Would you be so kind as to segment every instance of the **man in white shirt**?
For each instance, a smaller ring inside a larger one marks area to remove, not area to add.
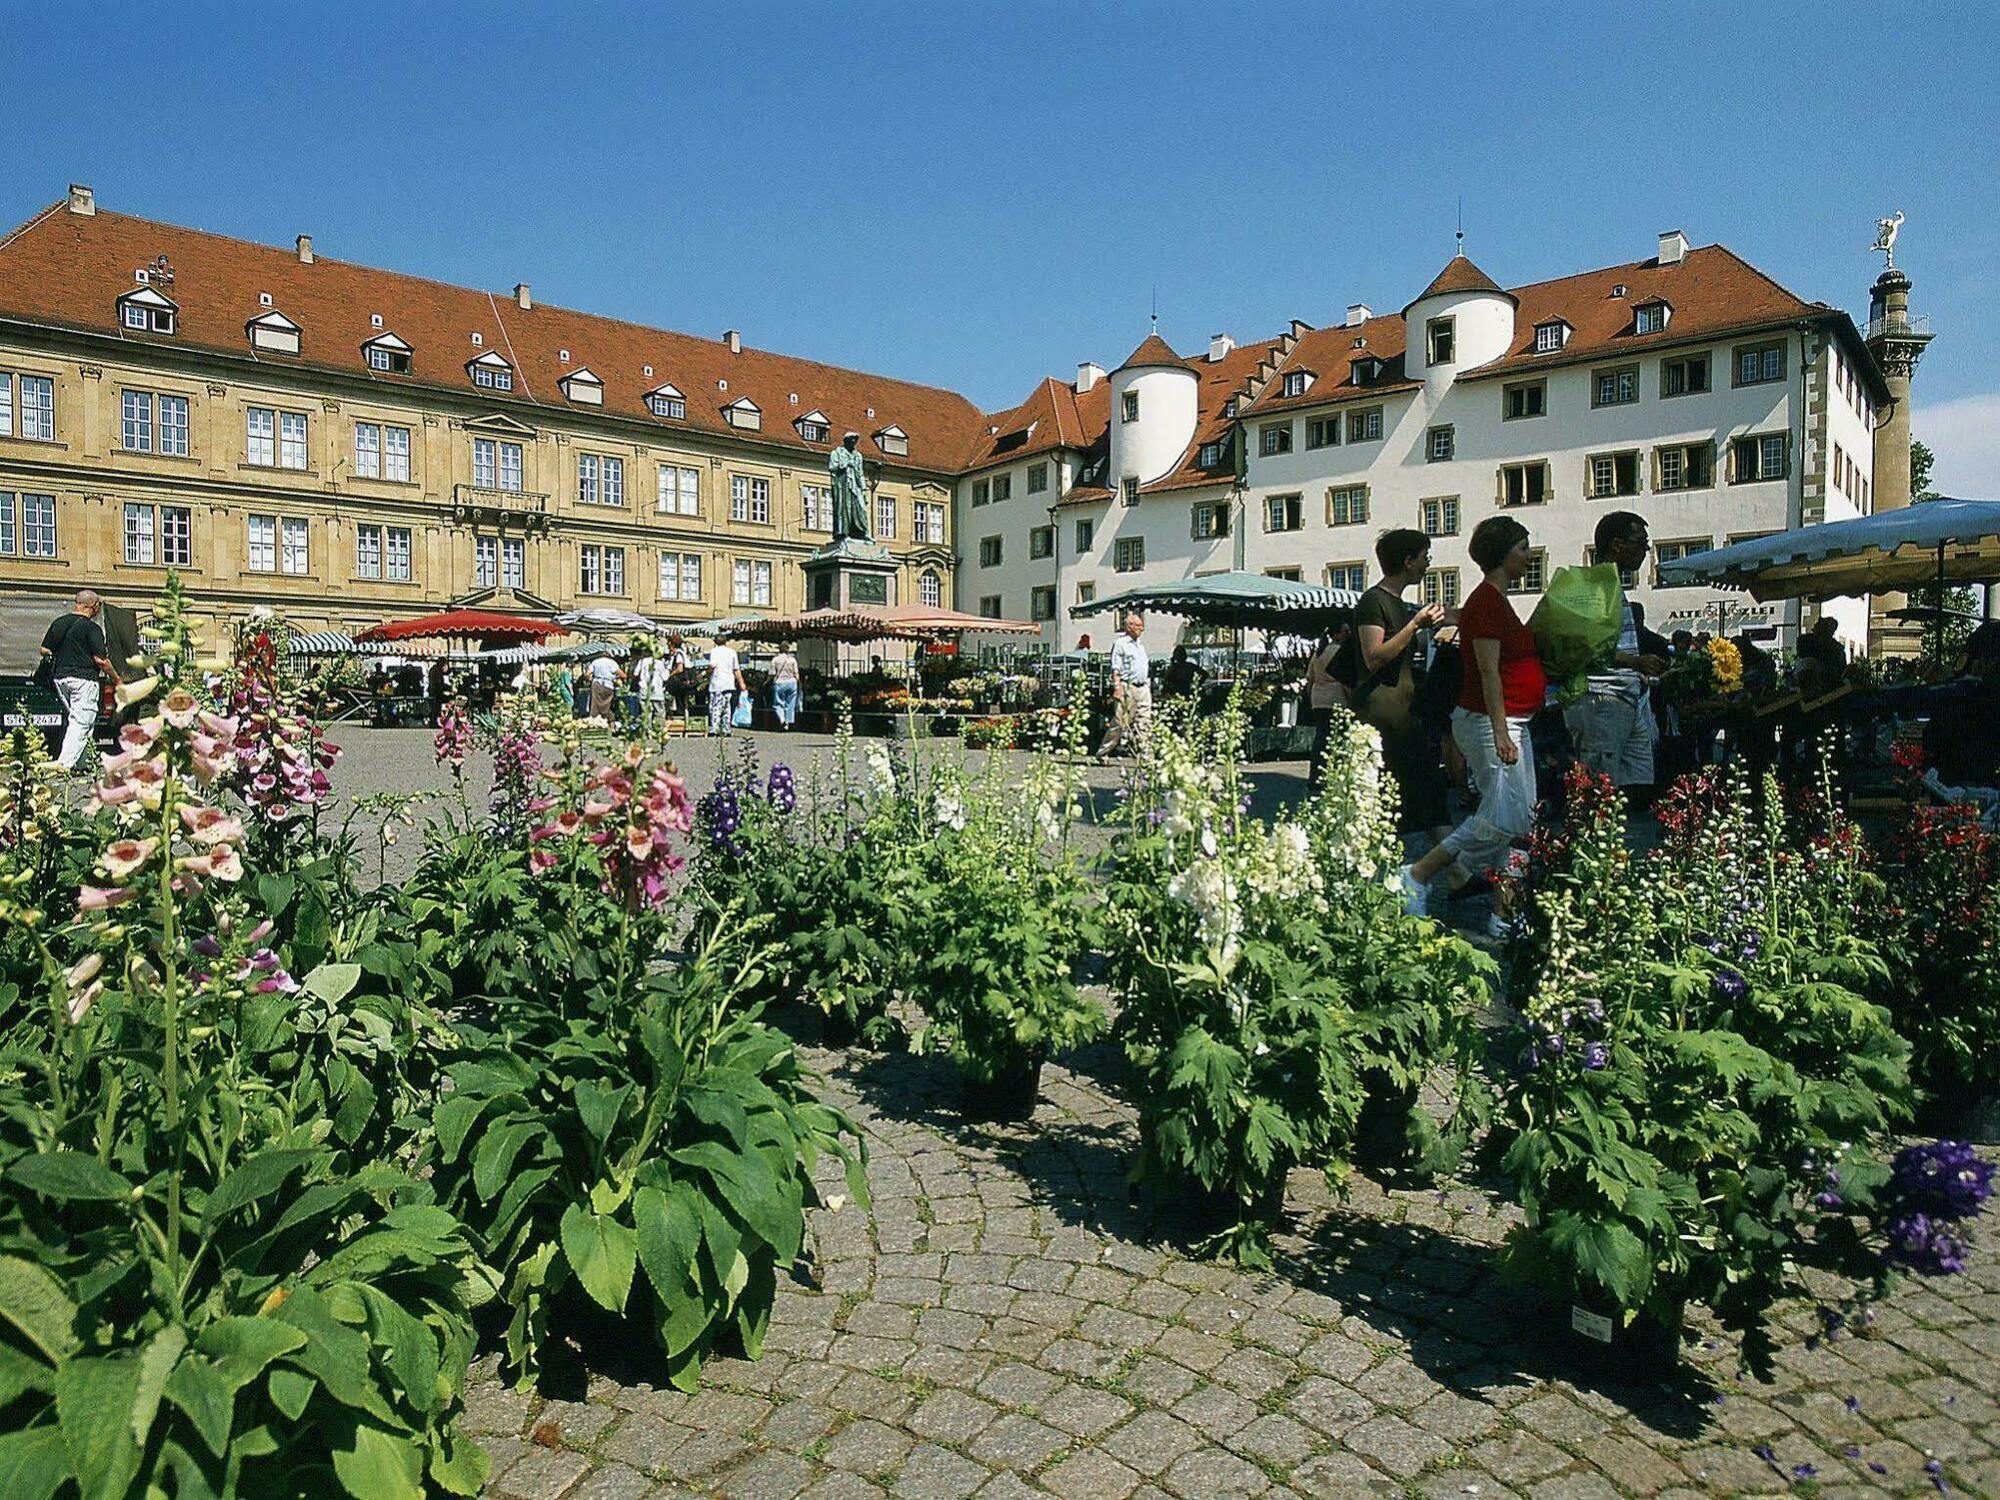
[[[667,715],[668,683],[670,673],[666,660],[655,651],[641,659],[636,671],[636,687],[647,731],[656,733],[663,725]]]
[[[1113,699],[1113,720],[1098,753],[1107,758],[1131,741],[1135,749],[1143,751],[1150,728],[1152,697],[1149,654],[1141,639],[1144,627],[1143,616],[1133,612],[1125,617],[1122,633],[1114,638],[1110,651],[1110,668]]]
[[[610,655],[604,654],[596,657],[589,665],[590,697],[590,716],[609,722],[613,717],[615,693],[619,672],[618,665]]]
[[[732,730],[732,717],[736,693],[747,691],[737,651],[727,644],[718,643],[711,652],[709,659],[709,732],[711,736],[730,737]]]

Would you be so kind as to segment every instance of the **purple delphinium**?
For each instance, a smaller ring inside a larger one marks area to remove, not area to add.
[[[1714,975],[1711,986],[1714,997],[1727,1003],[1739,1002],[1747,995],[1749,986],[1742,974],[1731,968],[1723,968]]]
[[[1978,1213],[1992,1192],[1993,1166],[1979,1158],[1970,1142],[1949,1139],[1905,1148],[1892,1161],[1891,1188],[1906,1205],[1936,1219],[1959,1220]]]
[[[781,812],[790,813],[795,809],[797,800],[795,778],[791,768],[783,763],[776,763],[770,770],[767,786],[767,801]]]
[[[1888,1256],[1892,1261],[1924,1275],[1950,1275],[1964,1271],[1967,1243],[1944,1224],[1921,1212],[1910,1212],[1893,1217],[1887,1224]]]
[[[1582,1056],[1583,1065],[1586,1070],[1595,1071],[1603,1069],[1608,1064],[1608,1046],[1602,1041],[1591,1041],[1584,1046]]]

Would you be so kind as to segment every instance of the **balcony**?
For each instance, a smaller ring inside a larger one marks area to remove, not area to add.
[[[1869,341],[1884,337],[1929,340],[1932,336],[1927,315],[1890,314],[1869,319],[1863,331],[1864,340]]]
[[[460,483],[453,487],[452,518],[454,522],[530,532],[545,531],[550,525],[550,496],[545,493],[510,490]]]

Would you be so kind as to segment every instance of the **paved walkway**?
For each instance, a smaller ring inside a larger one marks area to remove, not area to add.
[[[1865,1335],[1805,1348],[1812,1321],[1803,1306],[1787,1318],[1794,1336],[1772,1385],[1738,1384],[1732,1346],[1708,1323],[1680,1388],[1573,1385],[1542,1335],[1533,1299],[1498,1283],[1492,1260],[1514,1212],[1478,1184],[1394,1191],[1361,1177],[1338,1205],[1315,1173],[1294,1173],[1277,1274],[1250,1274],[1189,1258],[1184,1228],[1132,1196],[1122,1179],[1134,1142],[1132,1113],[1104,1084],[1119,1075],[1116,1053],[1100,1046],[1045,1074],[1042,1108],[1028,1127],[967,1126],[955,1116],[953,1071],[942,1059],[806,1050],[867,1134],[874,1207],[815,1213],[819,1286],[783,1286],[761,1362],[717,1362],[698,1396],[598,1374],[559,1397],[506,1387],[481,1364],[466,1415],[495,1458],[493,1494],[523,1500],[620,1500],[685,1495],[858,1500],[869,1496],[1185,1500],[1238,1496],[1683,1496],[1766,1492],[1932,1494],[1931,1458],[1954,1493],[2000,1495],[2000,1257],[1988,1253],[1962,1278],[1904,1288]]]
[[[1906,1286],[1865,1333],[1806,1348],[1814,1322],[1804,1306],[1788,1316],[1792,1339],[1773,1384],[1738,1384],[1732,1343],[1699,1319],[1687,1382],[1673,1389],[1571,1383],[1540,1327],[1546,1316],[1525,1293],[1498,1284],[1493,1255],[1515,1213],[1484,1183],[1396,1190],[1358,1176],[1341,1204],[1314,1173],[1294,1173],[1277,1274],[1254,1275],[1190,1258],[1186,1228],[1131,1195],[1123,1179],[1135,1142],[1116,1049],[1100,1045],[1045,1071],[1042,1108],[1028,1127],[965,1126],[954,1113],[955,1075],[943,1059],[805,1049],[828,1091],[866,1130],[875,1204],[814,1215],[819,1285],[783,1285],[761,1362],[720,1361],[693,1398],[652,1384],[639,1341],[625,1369],[554,1378],[540,1392],[503,1386],[491,1355],[478,1366],[466,1418],[495,1458],[491,1493],[506,1500],[650,1500],[685,1495],[856,1500],[867,1496],[1186,1500],[1241,1496],[1685,1496],[1786,1491],[1827,1495],[2000,1494],[2000,1232],[1964,1277]],[[447,790],[425,732],[347,730],[336,789]],[[1258,768],[1255,799],[1265,815],[1303,794],[1298,766]],[[694,786],[707,786],[724,746],[696,738],[672,747]],[[757,735],[760,756],[804,767],[826,739]],[[416,850],[414,836],[395,846],[390,873]],[[1093,785],[1114,787],[1116,770],[1092,770]]]

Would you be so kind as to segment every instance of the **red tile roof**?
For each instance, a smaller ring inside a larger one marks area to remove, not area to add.
[[[1184,360],[1155,331],[1140,343],[1118,368],[1119,371],[1136,367],[1175,366],[1182,364]]]
[[[1415,389],[1422,383],[1406,377],[1404,363],[1407,324],[1401,315],[1377,315],[1355,326],[1342,325],[1310,330],[1301,336],[1288,358],[1280,364],[1260,397],[1243,408],[1243,415],[1256,416],[1350,400],[1378,399],[1384,394]],[[1283,373],[1300,370],[1310,371],[1315,377],[1303,396],[1283,397]],[[1380,360],[1383,368],[1373,381],[1363,385],[1354,381],[1354,363],[1365,358]]]
[[[1510,295],[1461,252],[1452,258],[1422,293],[1404,308],[1405,313],[1418,302],[1434,296],[1475,292],[1495,293],[1504,296]]]
[[[1526,370],[1613,359],[1687,342],[1779,328],[1805,318],[1845,317],[1822,304],[1806,302],[1719,244],[1689,251],[1679,264],[1663,265],[1651,258],[1515,288],[1509,293],[1518,303],[1513,343],[1503,358],[1458,373],[1461,380],[1517,375]],[[1356,327],[1337,326],[1305,333],[1246,417],[1368,398],[1417,387],[1404,371],[1406,325],[1402,316],[1377,316]],[[1665,329],[1644,336],[1634,333],[1633,307],[1657,299],[1674,309]],[[1535,355],[1534,326],[1557,316],[1573,329],[1562,351]],[[1351,378],[1351,361],[1365,354],[1383,359],[1386,366],[1375,383],[1357,387]],[[1284,371],[1311,369],[1318,377],[1304,396],[1281,397]],[[1352,347],[1357,336],[1366,339],[1366,348]]]
[[[196,347],[252,358],[245,324],[265,312],[258,294],[303,328],[302,351],[296,358],[257,353],[258,361],[331,369],[391,386],[402,383],[449,389],[501,407],[572,408],[558,382],[585,365],[604,382],[603,412],[671,430],[688,428],[824,455],[848,428],[863,433],[863,451],[882,458],[872,436],[893,423],[908,433],[910,466],[954,472],[963,467],[986,428],[974,403],[951,391],[749,348],[733,354],[725,343],[543,304],[522,310],[511,293],[490,293],[318,256],[310,265],[288,250],[106,211],[81,216],[57,206],[0,240],[0,314],[163,346]],[[116,300],[135,287],[134,271],[163,255],[172,263],[173,282],[159,289],[179,307],[178,328],[172,337],[137,334],[120,328]],[[398,376],[368,370],[361,346],[381,333],[393,333],[413,347],[411,372]],[[516,370],[512,393],[473,387],[464,366],[488,351],[500,353]],[[687,397],[685,421],[655,419],[643,402],[647,391],[669,382]],[[762,431],[748,434],[725,423],[722,408],[747,396],[763,411]],[[817,406],[830,418],[830,441],[806,444],[791,423]]]
[[[1037,385],[1028,398],[1015,408],[987,415],[982,421],[979,438],[967,458],[967,468],[1011,462],[1059,449],[1087,448],[1095,435],[1085,422],[1074,386],[1047,377]],[[1108,414],[1108,399],[1097,402],[1104,408],[1098,426]]]

